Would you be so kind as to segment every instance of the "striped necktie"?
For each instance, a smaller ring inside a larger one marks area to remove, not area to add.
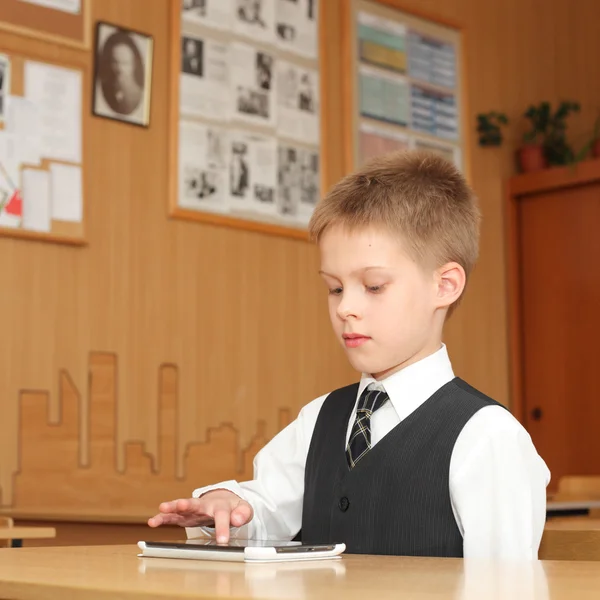
[[[387,392],[377,389],[369,389],[369,385],[362,393],[358,403],[355,422],[352,428],[346,451],[347,461],[351,470],[364,455],[371,449],[371,436],[370,423],[371,415],[385,403],[389,398]]]

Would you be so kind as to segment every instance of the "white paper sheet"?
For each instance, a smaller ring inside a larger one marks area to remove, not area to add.
[[[234,10],[234,4],[233,0],[182,0],[182,6],[181,13],[182,21],[192,24],[197,24],[224,30],[230,29],[232,25]]]
[[[274,77],[275,61],[272,55],[242,43],[233,43],[230,48],[231,66],[231,93],[234,104],[234,116],[236,120],[273,127],[276,122],[275,86]]]
[[[278,131],[281,136],[302,142],[316,145],[319,141],[319,80],[317,71],[298,66],[286,61],[278,60],[276,69],[277,97],[278,104],[277,111]]]
[[[46,171],[31,169],[23,169],[22,174],[23,220],[23,227],[28,230],[44,232],[49,232],[51,228],[50,178],[50,173]]]
[[[227,119],[231,113],[231,97],[229,83],[229,53],[228,46],[222,42],[217,42],[209,39],[186,35],[181,38],[180,112],[184,116],[198,116],[222,120]]]
[[[237,33],[256,41],[271,43],[275,41],[275,0],[235,0],[233,24],[233,30]]]
[[[81,167],[54,163],[50,167],[50,194],[52,210],[52,219],[73,222],[81,222],[83,218],[83,201],[82,178],[82,171]]]
[[[184,121],[180,121],[179,130],[179,206],[196,210],[206,210],[214,212],[225,212],[229,210],[227,187],[227,180],[228,152],[226,132],[219,127]]]
[[[39,130],[41,141],[41,154],[45,158],[77,163],[81,163],[82,129],[82,84],[80,71],[35,62],[27,61],[24,68],[25,97],[37,106],[39,117]]]
[[[232,210],[248,213],[256,213],[277,215],[276,193],[277,179],[277,146],[275,138],[241,131],[231,133],[230,142],[229,187],[230,199]]]
[[[318,0],[276,0],[275,12],[276,16],[275,25],[277,43],[282,49],[315,59],[318,55]]]
[[[40,6],[74,14],[79,14],[81,11],[81,0],[20,0],[20,1],[38,5]]]
[[[19,158],[21,163],[31,166],[39,166],[41,159],[41,147],[39,111],[34,103],[26,98],[18,96],[10,96],[7,98],[6,111],[6,117],[5,130],[10,133],[14,134],[17,141]]]

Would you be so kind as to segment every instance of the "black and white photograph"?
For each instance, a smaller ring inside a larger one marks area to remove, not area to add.
[[[187,15],[201,17],[205,17],[207,10],[207,0],[182,0],[182,14]]]
[[[318,5],[317,0],[276,0],[276,21],[275,25],[276,43],[285,50],[310,58],[316,58],[318,51],[317,21]]]
[[[234,116],[240,120],[262,125],[275,126],[275,100],[276,94],[274,76],[277,61],[271,55],[246,44],[235,42],[230,47],[231,63],[230,61],[232,91],[234,99]]]
[[[300,155],[300,204],[311,213],[316,205],[319,195],[319,157],[317,153],[307,150],[303,150]]]
[[[237,198],[246,198],[250,184],[249,158],[248,153],[248,144],[236,141],[232,143],[232,150],[230,168],[230,191],[231,195]]]
[[[181,7],[181,16],[182,22],[194,25],[200,25],[223,30],[230,29],[232,22],[235,3],[238,0],[182,0]]]
[[[238,113],[268,119],[269,117],[269,97],[267,93],[239,86],[237,89],[237,93],[236,104]]]
[[[10,60],[8,56],[0,54],[0,122],[3,122],[5,118],[7,107],[7,99],[10,93]]]
[[[275,41],[275,0],[235,0],[233,28],[236,33],[246,36],[256,41],[271,42]]]
[[[258,88],[265,90],[270,90],[271,86],[273,67],[273,57],[263,52],[256,52],[256,80]]]
[[[229,183],[230,205],[233,211],[248,213],[259,213],[276,215],[275,191],[277,186],[276,163],[277,144],[275,138],[247,131],[239,130],[230,133]]]
[[[265,1],[261,0],[237,0],[237,5],[236,9],[237,17],[240,21],[251,25],[255,25],[261,28],[265,29],[267,25],[265,18],[263,14]]]
[[[206,170],[193,166],[187,165],[184,170],[184,194],[187,200],[208,200],[213,198],[218,194],[217,183],[217,175],[214,171]]]
[[[203,77],[204,70],[203,63],[203,40],[187,36],[182,36],[181,41],[181,72],[198,77]]]
[[[273,205],[275,200],[275,191],[273,187],[268,186],[260,184],[256,184],[254,187],[254,194],[256,201],[264,205]]]
[[[95,70],[93,102],[93,113],[98,116],[123,121],[142,126],[148,126],[149,122],[151,95],[151,81],[153,50],[153,41],[152,37],[142,33],[121,28],[108,23],[99,22],[96,31],[95,57],[94,58]]]
[[[282,217],[295,217],[298,212],[298,207],[300,196],[300,187],[299,182],[300,176],[298,149],[293,147],[279,146],[278,151],[278,163],[277,167],[278,189],[278,211]]]

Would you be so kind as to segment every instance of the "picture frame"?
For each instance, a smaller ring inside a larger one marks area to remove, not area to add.
[[[41,40],[62,46],[86,51],[91,48],[91,28],[92,0],[1,0],[0,5],[0,30],[20,36]]]
[[[96,25],[94,47],[94,71],[92,97],[92,113],[96,116],[148,128],[150,121],[152,85],[153,51],[154,42],[153,37],[147,34],[100,20]]]
[[[402,149],[423,150],[439,154],[454,164],[469,180],[470,150],[469,142],[465,31],[461,24],[437,17],[420,10],[405,8],[403,0],[349,0],[344,24],[345,32],[342,54],[345,74],[343,81],[344,121],[347,134],[344,160],[347,172],[354,170],[379,153]],[[393,116],[386,111],[391,105],[399,108]]]
[[[199,0],[171,0],[171,39],[180,41],[171,45],[170,66],[169,217],[179,219],[308,241],[308,221],[322,191],[329,187],[331,178],[326,153],[331,123],[324,117],[327,103],[325,89],[330,87],[324,45],[328,32],[326,16],[333,5],[324,1],[297,0],[288,12],[260,11],[261,6],[240,2],[203,2]],[[226,66],[227,78],[205,68],[202,61]],[[291,22],[298,29],[290,34]]]

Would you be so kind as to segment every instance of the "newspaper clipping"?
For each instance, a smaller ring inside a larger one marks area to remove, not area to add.
[[[179,136],[179,196],[179,205],[188,208],[206,210],[216,212],[228,212],[227,175],[228,158],[227,153],[227,136],[225,130],[218,127],[195,123],[181,121]]]
[[[318,0],[277,0],[276,9],[276,38],[278,46],[287,51],[296,53],[309,58],[316,58],[318,54],[318,30],[317,26]]]
[[[317,144],[319,140],[319,85],[318,74],[316,70],[303,68],[285,61],[279,60],[277,66],[278,129],[283,137],[311,144]]]
[[[233,16],[234,0],[182,0],[182,20],[188,23],[202,25],[219,29],[230,29],[233,22]]]
[[[207,117],[213,119],[225,120],[231,115],[231,108],[227,101],[229,97],[228,54],[228,46],[224,43],[187,35],[181,38],[180,110],[183,115]]]
[[[250,123],[274,126],[276,122],[274,95],[274,59],[272,55],[242,43],[233,43],[230,49],[231,67],[231,83],[233,92],[234,114],[236,119]]]
[[[279,145],[278,150],[277,178],[278,182],[278,214],[285,219],[304,224],[308,222],[319,197],[319,157],[316,151],[289,145]]]
[[[230,142],[229,188],[231,207],[234,211],[259,213],[276,216],[277,212],[275,193],[277,182],[277,144],[275,138],[241,131],[231,133]]]
[[[237,33],[257,41],[272,43],[275,39],[275,0],[235,0],[236,4],[234,13],[233,30]]]

